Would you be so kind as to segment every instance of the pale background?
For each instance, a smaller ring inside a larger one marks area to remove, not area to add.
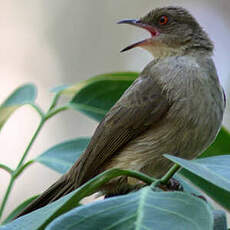
[[[18,1],[12,0],[0,0],[0,93],[0,102],[15,88],[24,83],[31,82],[38,86],[38,102],[45,110],[49,105],[51,98],[50,89],[61,84],[72,84],[88,78],[97,74],[114,71],[125,70],[140,71],[151,59],[148,53],[140,49],[136,49],[121,55],[120,50],[132,42],[144,38],[148,34],[142,30],[122,25],[117,25],[116,22],[125,18],[136,18],[142,16],[151,9],[159,6],[176,5],[182,6],[190,10],[209,34],[215,44],[215,54],[214,58],[221,81],[228,97],[230,83],[229,79],[230,73],[229,57],[230,47],[229,39],[230,35],[230,0],[163,1],[145,0],[102,0],[98,1],[92,0],[22,0]],[[15,167],[39,121],[39,117],[31,108],[23,107],[14,114],[7,123],[0,134],[1,157],[0,162]],[[77,112],[67,111],[50,120],[42,131],[31,151],[29,157],[31,159],[55,144],[71,138],[82,136],[91,136],[97,123]],[[6,212],[10,211],[26,198],[43,191],[60,176],[56,173],[39,164],[29,167],[17,181],[8,203]],[[5,191],[9,178],[5,172],[0,171],[0,201]],[[226,112],[225,125],[230,119]]]

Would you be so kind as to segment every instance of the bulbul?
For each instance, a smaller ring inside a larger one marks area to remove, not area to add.
[[[74,190],[98,174],[108,169],[115,168],[136,170],[157,178],[162,177],[173,164],[162,155],[169,154],[187,159],[193,159],[201,153],[214,141],[222,122],[225,105],[225,99],[224,92],[219,82],[215,66],[212,59],[213,49],[213,44],[206,33],[190,13],[181,7],[156,8],[138,20],[124,20],[120,22],[146,29],[152,36],[127,47],[123,51],[136,47],[145,48],[155,57],[144,69],[137,78],[105,116],[98,126],[87,148],[71,169],[19,215],[23,215],[54,201]],[[125,193],[139,185],[137,180],[125,177],[120,177],[109,182],[100,189],[107,196]]]

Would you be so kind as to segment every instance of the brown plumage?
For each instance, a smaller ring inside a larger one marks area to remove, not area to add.
[[[127,47],[125,51],[138,46],[146,49],[152,53],[155,59],[146,66],[140,75],[119,100],[110,110],[98,126],[86,150],[69,171],[20,214],[23,215],[43,206],[71,192],[93,177],[107,169],[116,168],[138,170],[152,176],[159,177],[166,173],[171,165],[170,161],[164,158],[162,154],[170,154],[189,159],[193,159],[208,147],[214,140],[221,126],[225,105],[224,94],[219,82],[215,67],[212,58],[213,45],[207,35],[196,21],[185,9],[178,7],[167,7],[154,10],[139,20],[127,20],[120,22],[134,25],[147,29],[151,34],[150,38]],[[112,181],[100,189],[106,195],[120,194],[130,191],[133,187],[138,186],[138,181],[124,177]]]

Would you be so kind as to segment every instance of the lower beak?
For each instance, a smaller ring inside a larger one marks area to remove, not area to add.
[[[129,50],[133,48],[143,46],[148,45],[151,38],[156,36],[158,35],[158,31],[153,26],[143,23],[139,20],[121,20],[123,21],[119,21],[118,24],[128,24],[132,25],[145,29],[149,32],[150,32],[151,36],[150,40],[149,38],[135,43],[127,47],[120,51],[123,52]]]

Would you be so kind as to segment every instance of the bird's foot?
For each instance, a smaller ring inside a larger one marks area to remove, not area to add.
[[[178,180],[177,180],[173,178],[171,178],[166,185],[162,184],[161,183],[158,187],[163,190],[166,191],[184,191],[183,187]]]

